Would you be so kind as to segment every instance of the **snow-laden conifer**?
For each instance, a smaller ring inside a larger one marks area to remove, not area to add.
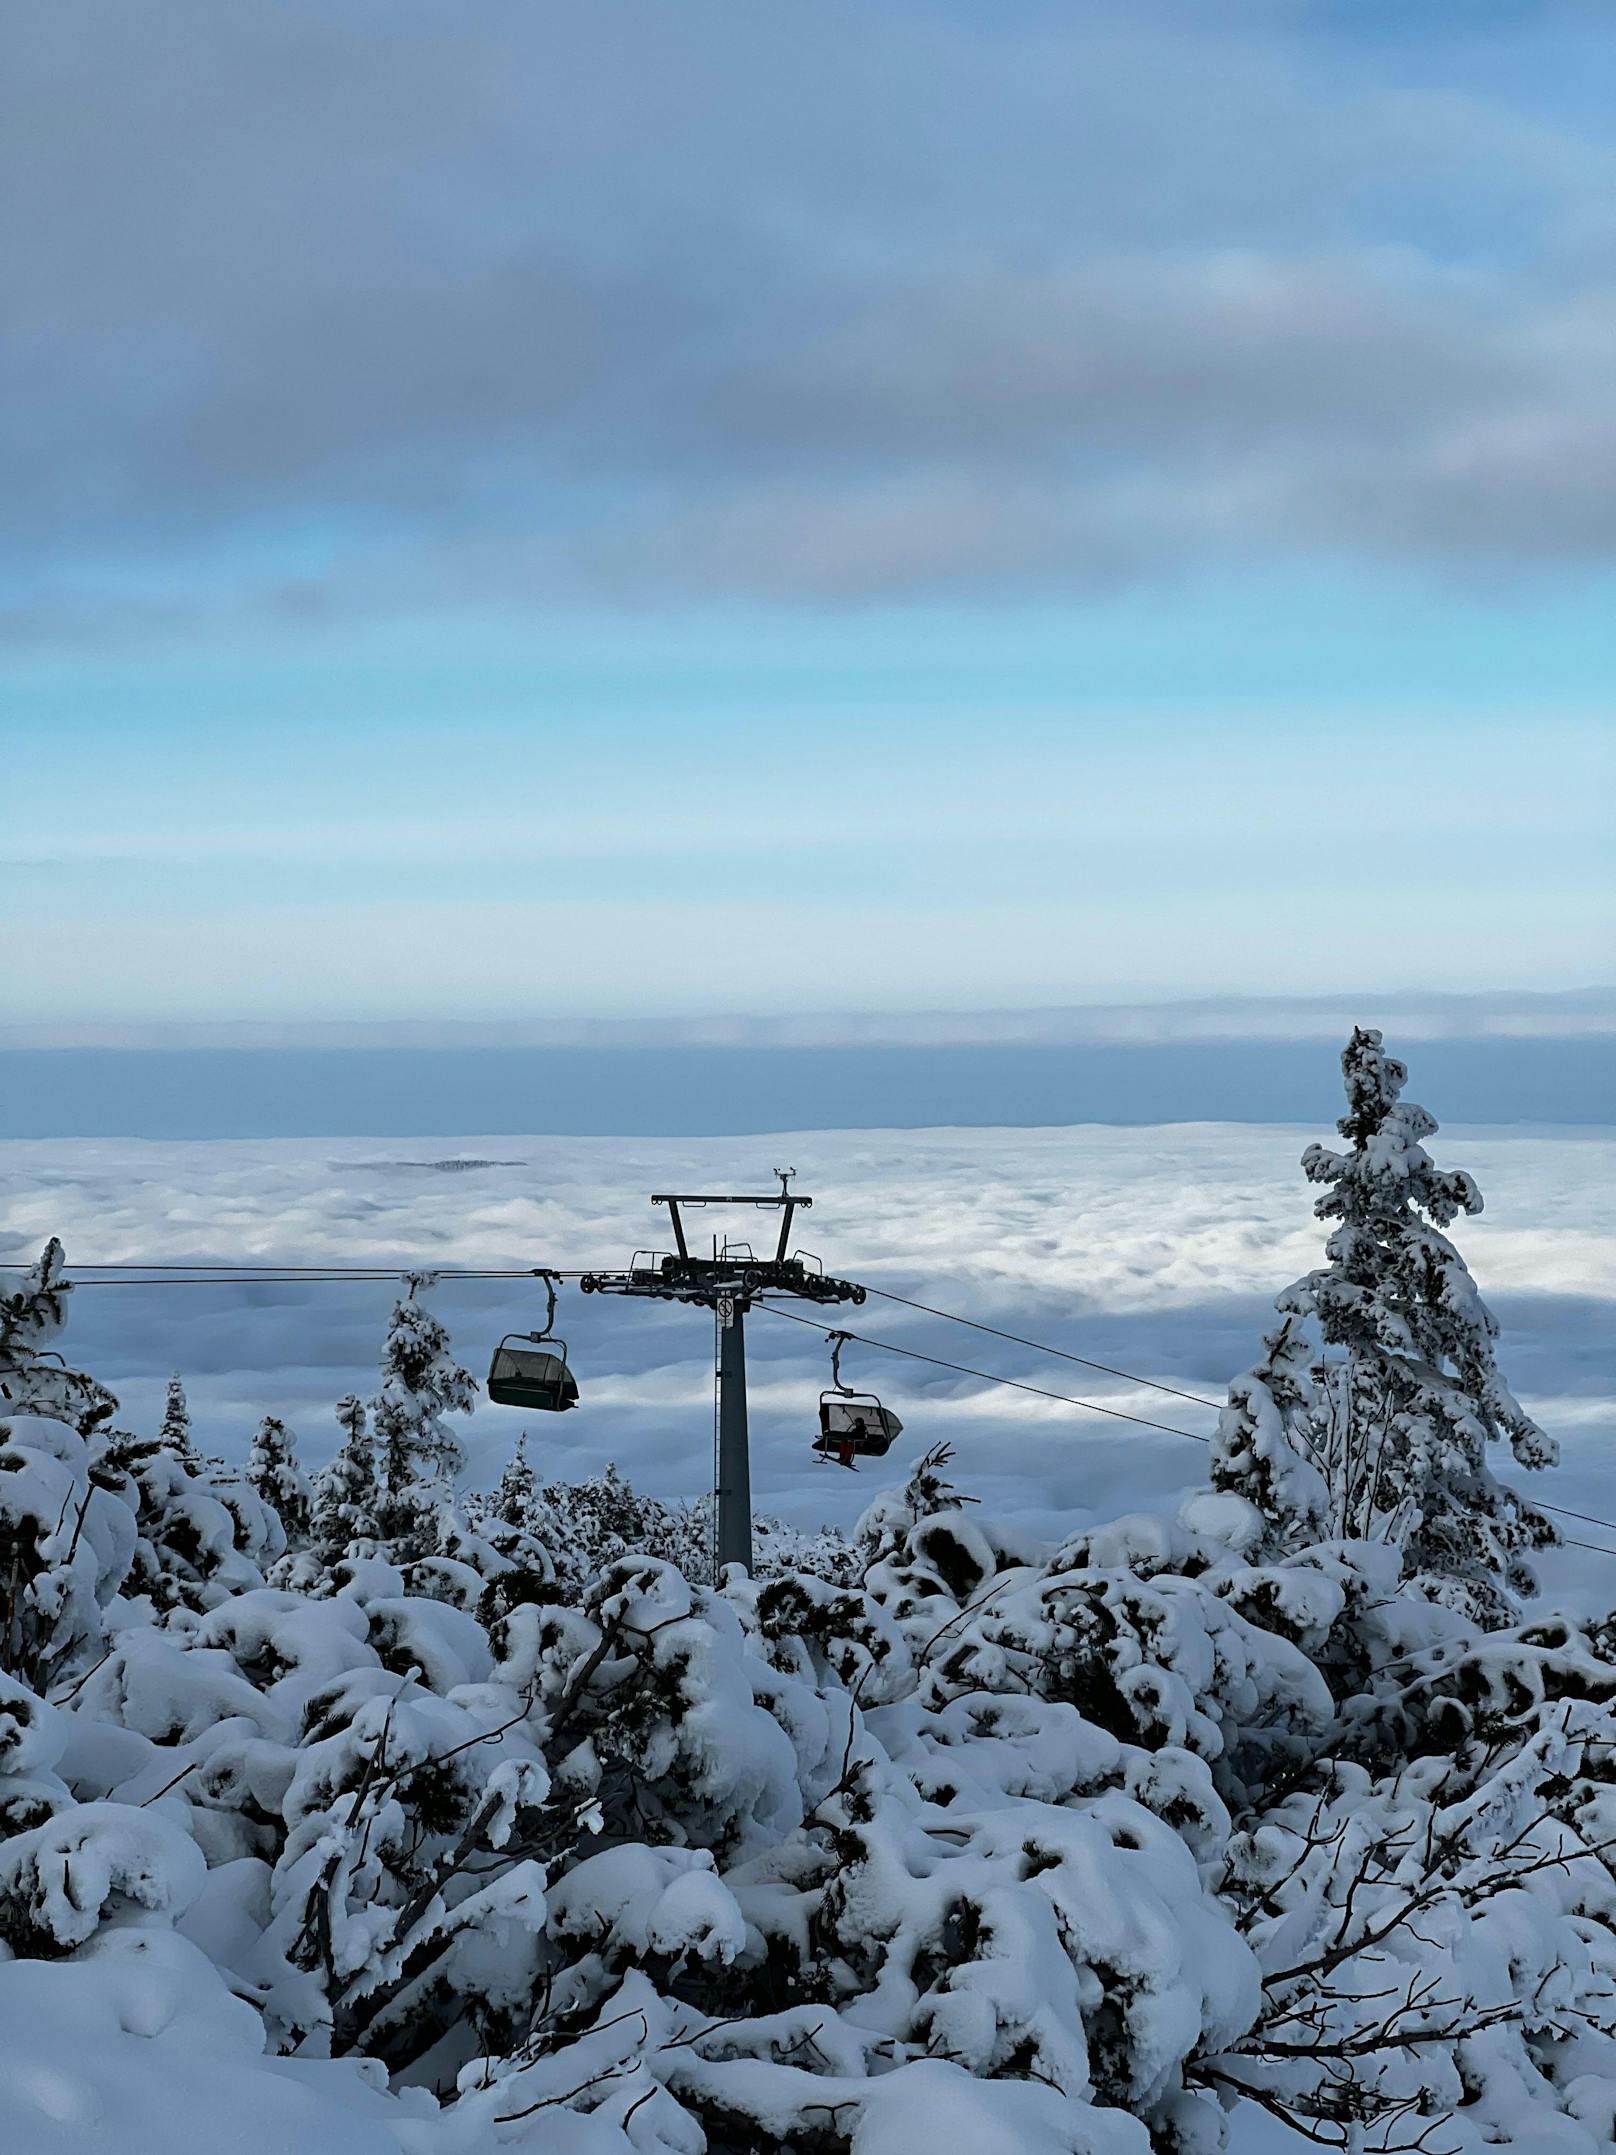
[[[297,1459],[295,1437],[284,1421],[274,1416],[264,1416],[250,1442],[247,1469],[247,1482],[263,1502],[271,1506],[280,1518],[289,1547],[295,1550],[307,1543],[311,1527],[312,1491]]]
[[[512,1527],[523,1528],[529,1525],[536,1489],[535,1475],[527,1456],[526,1435],[520,1433],[490,1504],[492,1516]]]
[[[158,1435],[159,1444],[183,1461],[191,1471],[198,1471],[203,1463],[191,1435],[191,1418],[182,1376],[176,1371],[168,1378],[164,1412]]]
[[[378,1531],[376,1515],[377,1488],[375,1453],[364,1402],[350,1394],[337,1404],[336,1417],[342,1437],[337,1451],[315,1479],[311,1530],[317,1555],[328,1565],[343,1556],[354,1541],[374,1538]]]
[[[431,1274],[410,1274],[406,1292],[393,1309],[383,1347],[380,1388],[370,1404],[381,1488],[380,1521],[383,1532],[403,1555],[421,1555],[432,1538],[432,1521],[449,1496],[464,1459],[460,1443],[446,1416],[474,1410],[477,1389],[471,1374],[454,1359],[447,1327],[420,1301],[421,1290],[431,1283]]]
[[[1309,1145],[1302,1162],[1308,1180],[1323,1187],[1314,1212],[1334,1225],[1326,1243],[1327,1262],[1278,1297],[1279,1323],[1264,1342],[1264,1359],[1232,1385],[1213,1451],[1213,1482],[1250,1500],[1265,1517],[1274,1547],[1295,1547],[1324,1538],[1386,1542],[1401,1552],[1404,1573],[1435,1598],[1481,1621],[1506,1623],[1536,1583],[1526,1554],[1557,1539],[1547,1517],[1493,1474],[1488,1447],[1505,1442],[1518,1464],[1535,1469],[1555,1462],[1555,1444],[1520,1407],[1498,1368],[1493,1348],[1499,1328],[1445,1229],[1458,1215],[1480,1213],[1482,1196],[1467,1172],[1437,1168],[1422,1144],[1439,1127],[1427,1110],[1401,1099],[1407,1068],[1384,1052],[1380,1031],[1358,1028],[1342,1054],[1348,1109],[1338,1125],[1348,1149]]]
[[[114,1395],[93,1379],[69,1367],[54,1344],[65,1324],[72,1289],[60,1240],[52,1236],[35,1266],[17,1287],[0,1294],[0,1409],[63,1420],[84,1435],[109,1418],[118,1406]]]

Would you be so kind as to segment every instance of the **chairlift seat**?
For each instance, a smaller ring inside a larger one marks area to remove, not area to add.
[[[538,1411],[564,1411],[578,1405],[578,1384],[567,1363],[565,1343],[559,1340],[538,1339],[531,1335],[508,1335],[495,1350],[486,1383],[488,1398],[500,1404]]]
[[[814,1441],[813,1450],[833,1459],[847,1452],[855,1456],[880,1458],[886,1455],[903,1426],[896,1412],[883,1406],[874,1395],[831,1390],[820,1395],[820,1434]]]

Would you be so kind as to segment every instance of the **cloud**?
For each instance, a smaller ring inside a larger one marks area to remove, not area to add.
[[[1031,270],[953,261],[889,280],[829,335],[750,369],[729,385],[731,430],[750,437],[757,469],[713,501],[606,542],[601,558],[643,579],[722,587],[740,578],[842,598],[945,586],[1047,587],[1124,577],[1176,562],[1270,556],[1289,545],[1315,553],[1470,564],[1605,559],[1616,533],[1616,285],[1559,293],[1515,277],[1449,269],[1407,251],[1364,248],[1319,254],[1252,249],[1103,256]]]
[[[1213,1126],[1133,1129],[808,1133],[777,1140],[445,1142],[433,1155],[520,1159],[444,1175],[404,1160],[387,1173],[377,1143],[7,1144],[6,1259],[61,1233],[70,1257],[455,1265],[616,1264],[655,1233],[651,1188],[747,1185],[789,1157],[816,1203],[805,1238],[836,1271],[1212,1399],[1249,1357],[1276,1291],[1318,1259],[1322,1233],[1297,1164],[1303,1134],[1292,1128]],[[1476,1175],[1488,1210],[1462,1226],[1460,1245],[1503,1323],[1502,1366],[1566,1445],[1567,1466],[1541,1481],[1548,1500],[1616,1519],[1607,1343],[1616,1306],[1616,1241],[1603,1197],[1616,1162],[1611,1138],[1442,1133],[1439,1157]],[[287,1413],[313,1460],[331,1449],[335,1398],[369,1388],[392,1286],[353,1284],[82,1289],[72,1310],[71,1348],[120,1394],[130,1426],[153,1426],[170,1369],[184,1373],[204,1442],[234,1458],[264,1411]],[[961,1483],[1040,1531],[1171,1500],[1203,1471],[1200,1446],[855,1345],[845,1369],[898,1406],[908,1449],[945,1438],[956,1446]],[[700,1313],[568,1293],[560,1317],[584,1390],[581,1410],[529,1430],[542,1472],[579,1476],[615,1457],[634,1478],[668,1497],[699,1492],[711,1457],[711,1326]],[[747,1328],[757,1501],[802,1522],[853,1518],[880,1483],[816,1467],[807,1440],[828,1361],[818,1330],[757,1313]],[[873,1297],[846,1321],[869,1336],[1204,1434],[1213,1412]],[[433,1296],[466,1361],[484,1365],[496,1339],[541,1314],[527,1282],[442,1283]],[[474,1480],[491,1484],[523,1418],[485,1405],[465,1427]],[[1555,1587],[1610,1591],[1608,1566],[1574,1550],[1555,1560]]]
[[[185,0],[138,18],[116,0],[65,0],[16,26],[0,100],[11,171],[0,210],[11,331],[4,380],[14,577],[0,632],[65,640],[168,633],[201,616],[304,622],[347,612],[693,594],[833,602],[946,591],[1042,593],[1196,563],[1314,555],[1507,572],[1608,559],[1616,532],[1616,313],[1609,238],[1587,206],[1611,195],[1610,149],[1453,39],[1449,79],[1410,84],[1404,51],[1315,38],[1292,10],[1216,25],[1173,5],[1043,10],[683,5],[435,7]]]

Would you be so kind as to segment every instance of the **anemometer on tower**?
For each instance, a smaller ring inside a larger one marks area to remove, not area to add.
[[[751,1570],[751,1495],[743,1319],[755,1303],[789,1299],[823,1305],[865,1302],[865,1287],[826,1274],[817,1256],[791,1247],[792,1221],[814,1201],[791,1189],[795,1169],[777,1169],[780,1191],[771,1194],[653,1193],[652,1205],[666,1208],[675,1249],[636,1251],[624,1272],[583,1272],[579,1281],[581,1292],[692,1304],[714,1311],[717,1408],[714,1474],[717,1572],[730,1563]],[[495,1350],[486,1388],[497,1403],[541,1411],[563,1411],[578,1404],[579,1390],[563,1341],[554,1336],[557,1272],[540,1269],[548,1301],[545,1325],[536,1333],[508,1335]],[[883,1457],[902,1426],[872,1393],[857,1393],[841,1382],[840,1353],[847,1334],[832,1332],[832,1389],[822,1395],[814,1450],[820,1457],[852,1468],[859,1456]],[[691,1250],[685,1214],[710,1207],[778,1212],[780,1221],[772,1250],[760,1255],[748,1240],[712,1237],[710,1255]]]

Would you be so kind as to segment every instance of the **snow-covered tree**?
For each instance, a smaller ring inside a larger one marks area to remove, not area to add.
[[[379,1530],[376,1516],[377,1488],[375,1453],[364,1403],[351,1394],[338,1402],[335,1415],[342,1435],[337,1451],[315,1479],[312,1518],[312,1532],[317,1558],[327,1566],[343,1556],[355,1541],[374,1538]]]
[[[245,1480],[215,1479],[205,1470],[195,1471],[156,1439],[114,1428],[98,1432],[91,1445],[92,1473],[98,1485],[116,1492],[134,1517],[134,1540],[122,1593],[163,1618],[177,1611],[197,1612],[262,1583],[263,1571],[285,1552],[285,1535],[278,1515]]]
[[[191,1436],[191,1418],[182,1376],[176,1371],[168,1379],[163,1417],[159,1430],[159,1443],[180,1459],[193,1471],[198,1471],[203,1463]]]
[[[88,1443],[55,1414],[10,1417],[0,1424],[0,1578],[6,1583],[0,1610],[0,1670],[43,1695],[49,1684],[95,1658],[104,1640],[104,1611],[125,1579],[136,1539],[135,1521],[95,1473]]]
[[[1324,1317],[1314,1298],[1286,1312],[1233,1397],[1218,1460],[1228,1487],[1045,1544],[951,1485],[939,1447],[845,1539],[760,1537],[760,1576],[708,1587],[704,1514],[643,1499],[615,1472],[534,1492],[523,1456],[481,1506],[452,1501],[433,1424],[460,1406],[418,1308],[398,1329],[418,1388],[393,1371],[393,1445],[415,1537],[370,1533],[371,1440],[360,1403],[346,1400],[309,1550],[279,1562],[281,1520],[248,1482],[192,1472],[165,1442],[17,1415],[0,1439],[0,2024],[38,2074],[0,2074],[0,2144],[33,2145],[42,2113],[136,2147],[168,2146],[196,2057],[246,2151],[362,2143],[368,2155],[908,2155],[937,2141],[1022,2155],[1247,2155],[1274,2119],[1341,2155],[1424,2155],[1481,2145],[1600,2155],[1616,2144],[1616,1617],[1490,1627],[1388,1534],[1339,1533]],[[1365,1299],[1388,1299],[1408,1329],[1369,1362],[1387,1384],[1434,1334],[1370,1266]],[[1477,1375],[1454,1347],[1420,1382]],[[279,1441],[257,1447],[266,1489],[285,1465]]]
[[[64,1329],[72,1283],[66,1273],[62,1244],[52,1236],[37,1263],[18,1286],[0,1294],[0,1407],[16,1412],[58,1418],[85,1435],[116,1412],[117,1400],[102,1384],[68,1366],[53,1343]]]
[[[453,1357],[447,1328],[420,1300],[420,1291],[431,1283],[431,1274],[410,1274],[405,1295],[394,1307],[383,1346],[380,1389],[371,1403],[381,1489],[379,1521],[385,1536],[407,1554],[422,1554],[433,1536],[432,1524],[463,1464],[463,1452],[445,1416],[474,1411],[477,1388],[472,1377]]]
[[[290,1549],[295,1551],[308,1543],[312,1516],[312,1491],[297,1459],[295,1437],[284,1421],[274,1416],[264,1416],[250,1440],[246,1479],[259,1498],[278,1514]]]
[[[1278,1321],[1264,1337],[1259,1361],[1231,1382],[1213,1446],[1211,1479],[1215,1488],[1235,1494],[1252,1504],[1264,1523],[1269,1550],[1297,1549],[1327,1538],[1332,1528],[1331,1491],[1318,1441],[1320,1375],[1317,1330],[1300,1304],[1301,1289],[1291,1288],[1278,1297]]]
[[[525,1433],[520,1433],[489,1505],[492,1515],[514,1527],[526,1527],[529,1523],[537,1486],[533,1469],[528,1459]]]
[[[614,1462],[608,1461],[600,1473],[582,1482],[545,1484],[527,1515],[553,1549],[564,1572],[580,1593],[614,1560],[628,1553],[643,1553],[674,1564],[686,1577],[701,1578],[710,1571],[710,1535],[705,1504],[669,1504],[635,1489]]]
[[[1379,1031],[1359,1028],[1341,1056],[1349,1109],[1338,1125],[1348,1150],[1309,1146],[1302,1163],[1309,1180],[1324,1187],[1314,1211],[1334,1224],[1326,1244],[1327,1263],[1283,1292],[1261,1362],[1232,1386],[1214,1448],[1213,1483],[1249,1499],[1268,1522],[1276,1548],[1329,1538],[1386,1542],[1400,1551],[1405,1574],[1438,1599],[1488,1623],[1508,1622],[1536,1584],[1527,1555],[1558,1538],[1544,1514],[1493,1474],[1488,1446],[1506,1442],[1518,1464],[1534,1469],[1554,1462],[1556,1446],[1519,1406],[1498,1368],[1493,1347],[1499,1329],[1445,1229],[1459,1213],[1479,1213],[1482,1197],[1468,1173],[1438,1169],[1421,1143],[1438,1128],[1426,1110],[1401,1100],[1407,1069],[1384,1052]]]

